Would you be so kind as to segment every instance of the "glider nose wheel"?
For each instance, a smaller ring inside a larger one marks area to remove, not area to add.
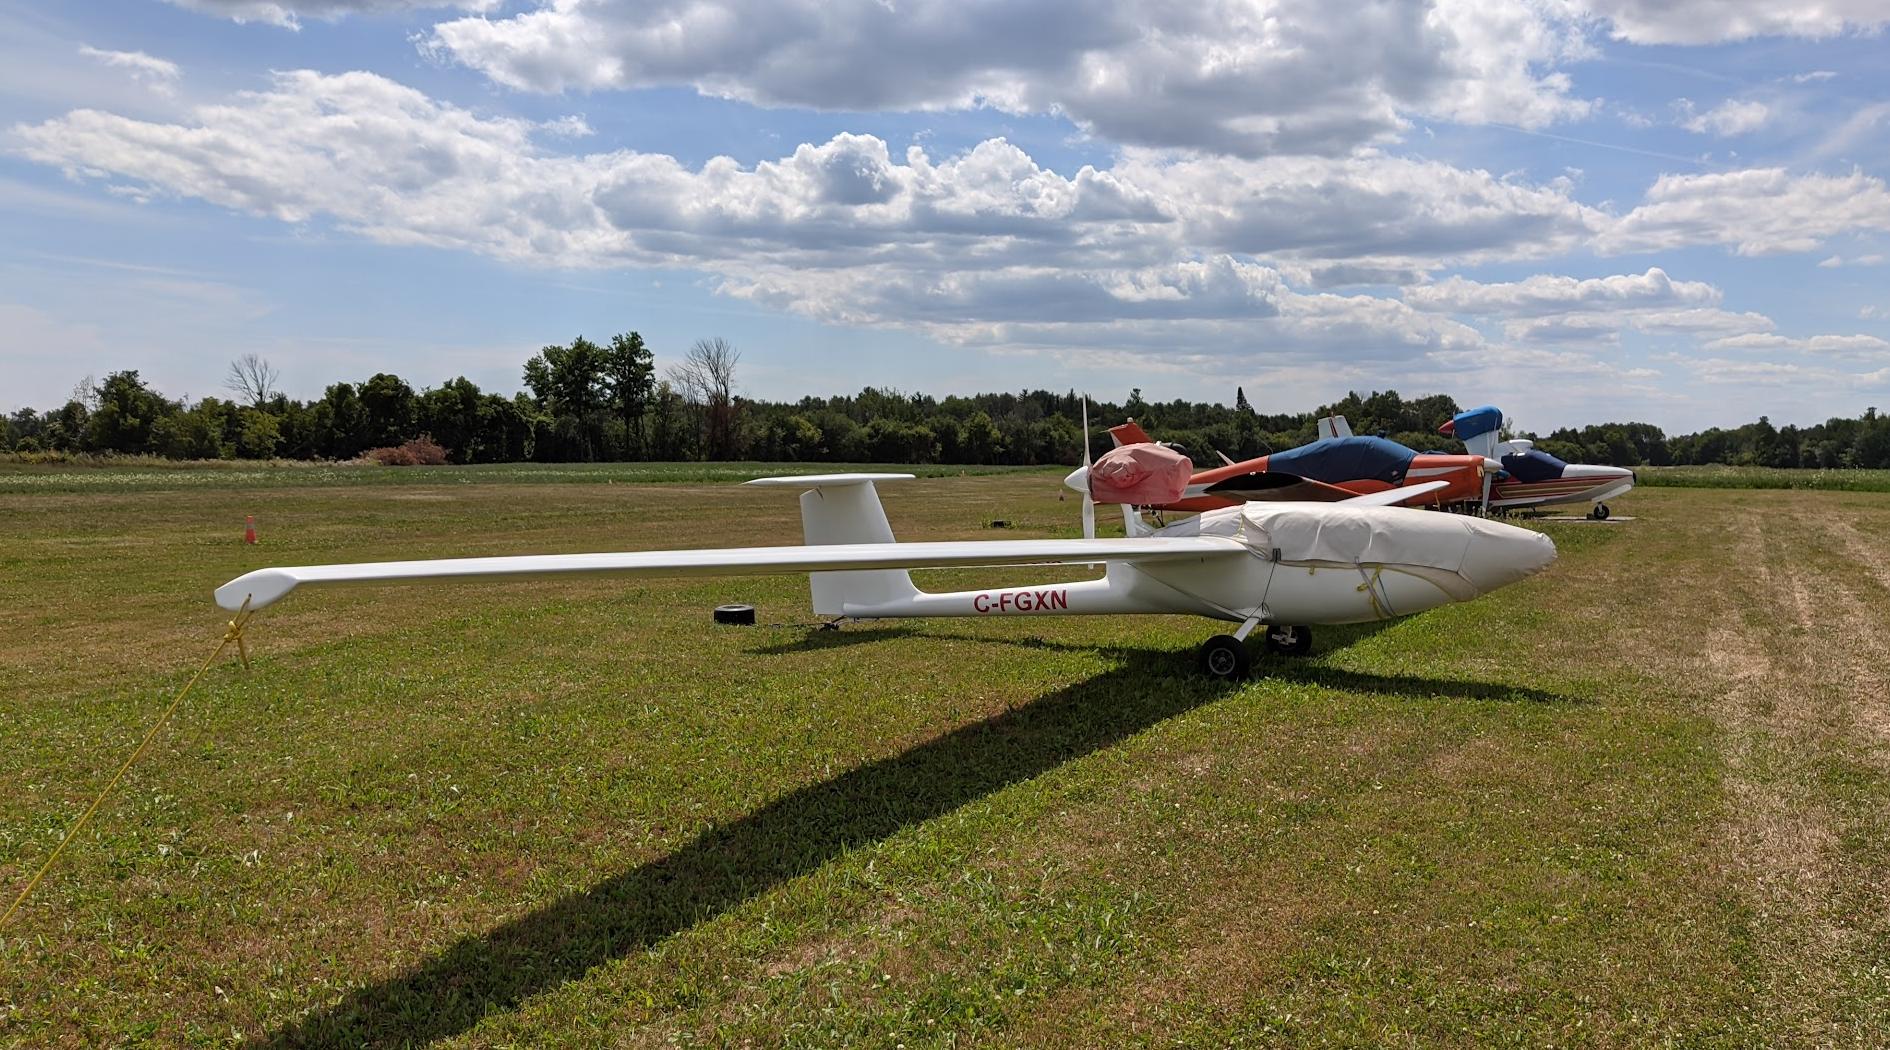
[[[1199,660],[1201,669],[1210,676],[1222,680],[1236,680],[1246,677],[1251,667],[1251,656],[1244,642],[1231,635],[1217,635],[1207,640],[1200,649]]]
[[[1264,633],[1264,643],[1270,651],[1286,655],[1305,655],[1311,652],[1313,642],[1311,629],[1307,626],[1287,625],[1270,625]]]

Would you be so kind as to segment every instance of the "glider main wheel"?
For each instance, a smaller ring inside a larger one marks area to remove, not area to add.
[[[1611,513],[1609,507],[1604,503],[1597,503],[1592,510],[1589,516],[1593,520],[1600,521],[1607,520]]]
[[[1236,680],[1246,677],[1251,667],[1251,656],[1244,642],[1230,635],[1217,635],[1207,640],[1201,648],[1199,655],[1200,666],[1204,673],[1221,680]]]
[[[1271,625],[1266,628],[1264,635],[1264,643],[1270,651],[1286,655],[1298,656],[1310,653],[1313,644],[1312,633],[1309,627],[1301,625]]]

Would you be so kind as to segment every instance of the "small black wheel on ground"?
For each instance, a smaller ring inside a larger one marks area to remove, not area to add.
[[[1600,521],[1608,519],[1611,513],[1609,507],[1604,503],[1597,503],[1592,510],[1590,516],[1593,520]]]
[[[756,623],[756,611],[754,606],[745,604],[730,604],[716,607],[713,616],[715,623],[729,625],[746,625],[751,626]]]
[[[1212,677],[1223,680],[1236,680],[1246,677],[1251,667],[1251,656],[1244,642],[1231,635],[1217,635],[1207,640],[1200,649],[1199,662],[1202,671]]]
[[[1264,642],[1269,651],[1287,655],[1299,656],[1309,654],[1313,644],[1312,633],[1309,627],[1301,625],[1269,625],[1264,632]]]

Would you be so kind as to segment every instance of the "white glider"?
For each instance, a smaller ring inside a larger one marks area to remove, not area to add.
[[[1235,633],[1211,638],[1200,652],[1203,669],[1223,678],[1244,674],[1250,663],[1244,640],[1259,624],[1271,625],[1265,637],[1271,647],[1294,653],[1310,647],[1307,625],[1359,622],[1412,613],[1480,595],[1546,568],[1556,553],[1547,537],[1526,529],[1474,517],[1381,505],[1412,497],[1410,488],[1333,503],[1253,503],[1211,512],[1153,532],[1122,538],[896,543],[876,490],[876,482],[912,478],[910,474],[831,474],[757,479],[749,485],[799,487],[805,545],[406,561],[262,568],[218,587],[214,597],[223,609],[264,608],[303,585],[604,573],[632,576],[746,575],[808,571],[815,613],[838,621],[907,617],[1128,614],[1189,614],[1238,623]],[[1102,564],[1103,578],[1046,585],[929,594],[915,587],[908,571],[915,568]]]

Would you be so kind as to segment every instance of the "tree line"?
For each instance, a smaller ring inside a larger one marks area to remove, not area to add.
[[[329,385],[315,400],[293,400],[277,389],[278,370],[254,354],[233,361],[226,383],[230,397],[168,398],[130,369],[83,382],[59,408],[16,410],[0,426],[0,452],[144,455],[180,459],[274,458],[350,460],[425,436],[442,446],[453,463],[724,460],[1067,465],[1082,453],[1082,399],[1076,392],[1040,390],[941,397],[869,387],[855,394],[773,401],[743,397],[735,383],[741,352],[723,339],[702,339],[660,376],[643,337],[628,331],[601,343],[582,338],[542,348],[522,365],[523,390],[511,395],[483,390],[463,375],[419,390],[392,372]],[[1107,425],[1133,416],[1155,437],[1183,445],[1200,465],[1218,464],[1220,452],[1238,461],[1316,440],[1318,418],[1332,412],[1346,416],[1357,434],[1381,434],[1419,450],[1461,450],[1435,429],[1462,407],[1447,394],[1405,399],[1394,391],[1355,394],[1305,413],[1261,414],[1237,387],[1231,405],[1181,400],[1149,402],[1137,388],[1120,402],[1090,400],[1092,452],[1108,450]],[[1890,420],[1871,408],[1860,418],[1775,428],[1766,418],[1741,427],[1671,437],[1650,423],[1607,423],[1530,435],[1541,449],[1570,461],[1630,466],[1684,464],[1890,468]]]

